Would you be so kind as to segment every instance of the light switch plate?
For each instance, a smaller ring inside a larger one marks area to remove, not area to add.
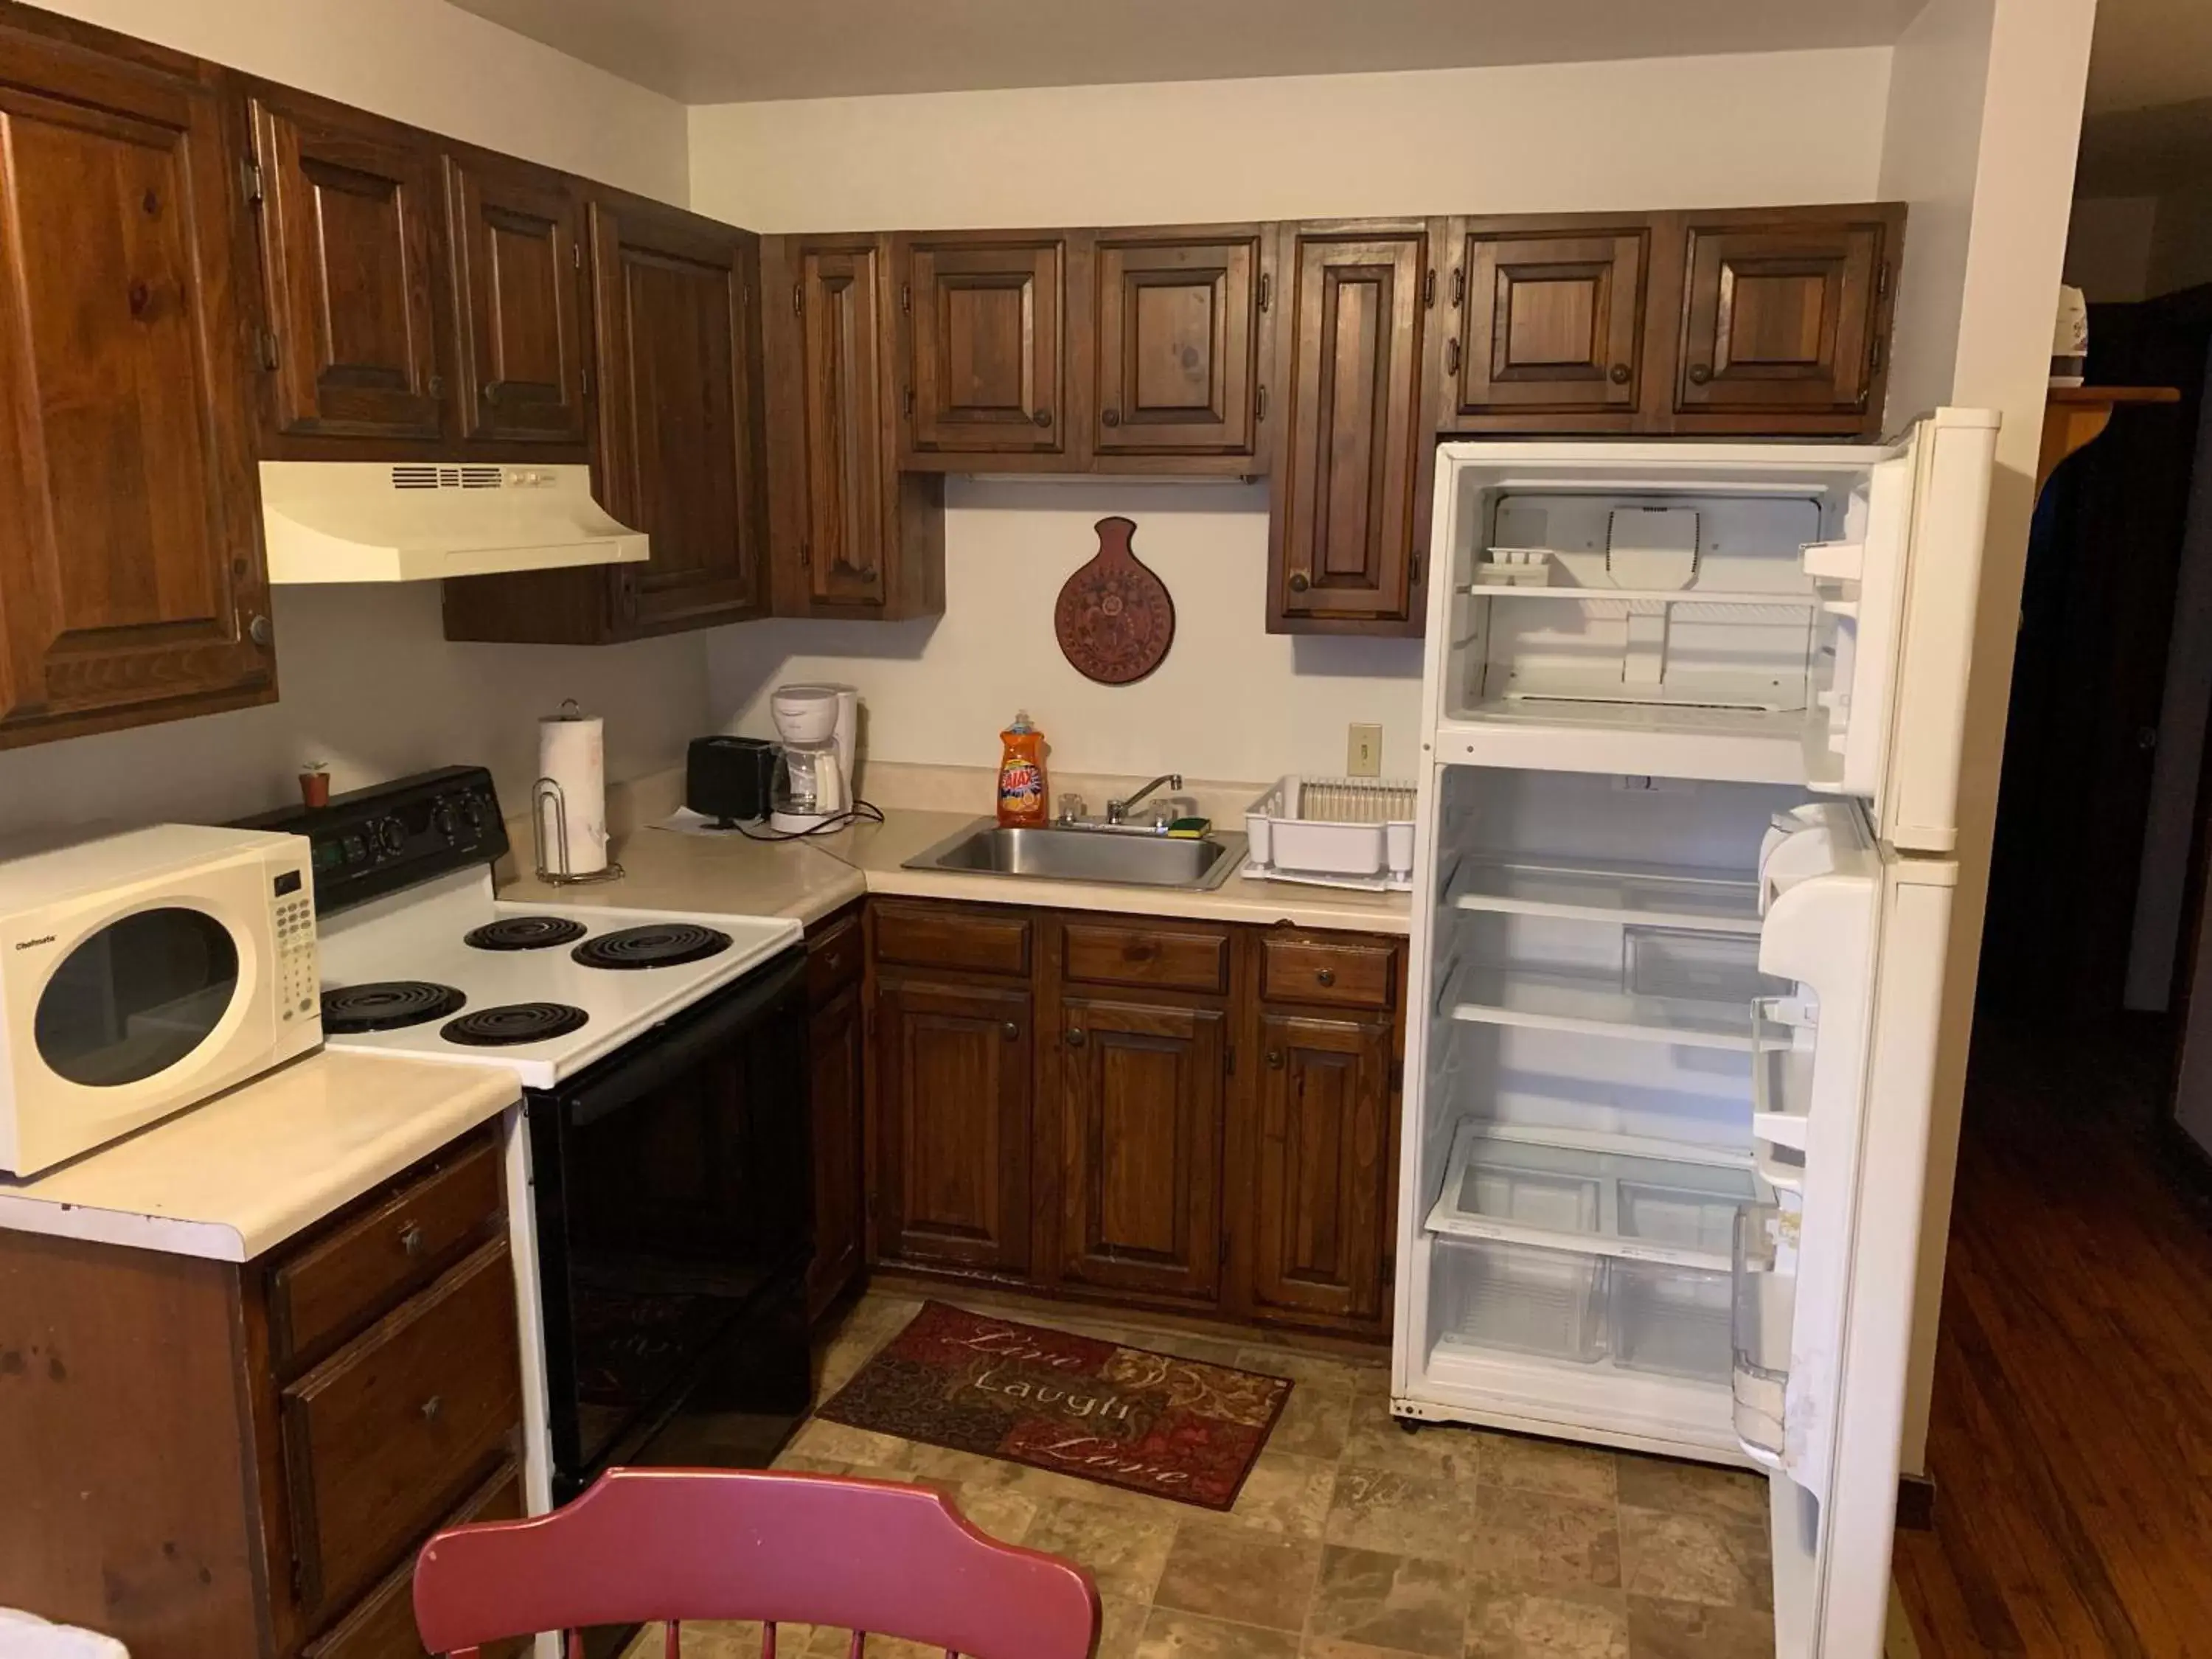
[[[1353,723],[1349,726],[1346,772],[1348,776],[1358,778],[1380,777],[1383,728],[1378,724]]]

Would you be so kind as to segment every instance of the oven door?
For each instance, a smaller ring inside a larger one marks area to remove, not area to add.
[[[0,1013],[5,1020],[7,1066],[0,1075],[0,1170],[24,1176],[94,1147],[251,1076],[299,1046],[283,1042],[295,1023],[311,1043],[313,1017],[288,1004],[280,1020],[271,982],[276,960],[268,866],[258,857],[211,864],[162,884],[100,894],[8,918],[0,926]]]
[[[811,1250],[812,1218],[804,952],[797,949],[632,1042],[567,1085],[528,1098],[547,1352],[549,1419],[556,1502],[572,1495],[611,1462],[750,1462],[765,1432],[775,1442],[789,1428],[748,1420],[802,1414],[806,1402],[806,1329],[788,1319]]]

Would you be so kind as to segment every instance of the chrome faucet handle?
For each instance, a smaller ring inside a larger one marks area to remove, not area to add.
[[[1086,814],[1086,802],[1081,795],[1072,792],[1064,793],[1060,797],[1058,821],[1063,824],[1079,823]]]

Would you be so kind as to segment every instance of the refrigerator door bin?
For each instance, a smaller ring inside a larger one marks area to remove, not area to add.
[[[1608,1262],[1603,1257],[1492,1241],[1443,1240],[1431,1266],[1432,1333],[1479,1348],[1506,1350],[1586,1364],[1605,1357],[1605,1288]]]
[[[1610,1346],[1614,1364],[1621,1368],[1723,1383],[1730,1376],[1731,1278],[1729,1273],[1625,1261],[1614,1264],[1608,1307]]]
[[[1784,1231],[1784,1212],[1771,1206],[1752,1206],[1741,1212],[1735,1228],[1731,1322],[1732,1382],[1735,1429],[1747,1454],[1766,1468],[1778,1470],[1786,1465],[1785,1411],[1795,1285],[1793,1276],[1780,1271],[1785,1255],[1795,1255],[1779,1243]]]

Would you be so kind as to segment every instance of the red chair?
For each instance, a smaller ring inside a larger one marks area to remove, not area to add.
[[[763,1659],[775,1659],[776,1626],[789,1622],[852,1630],[850,1659],[862,1659],[866,1633],[902,1638],[973,1659],[1090,1659],[1097,1642],[1101,1608],[1091,1576],[1070,1561],[988,1539],[931,1489],[878,1480],[793,1473],[612,1468],[562,1510],[529,1520],[463,1525],[434,1536],[419,1553],[412,1589],[417,1627],[429,1653],[474,1659],[483,1644],[538,1632],[568,1631],[569,1659],[580,1659],[580,1627],[664,1621],[668,1659],[678,1659],[682,1621],[762,1620]]]

